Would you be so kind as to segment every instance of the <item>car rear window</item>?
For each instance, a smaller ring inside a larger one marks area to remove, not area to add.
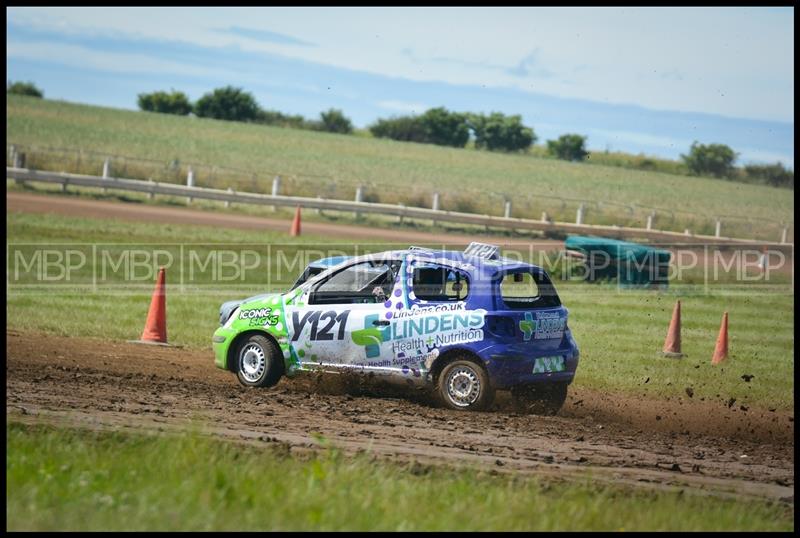
[[[510,309],[528,309],[559,306],[560,301],[552,285],[547,277],[541,273],[524,271],[506,272],[500,280],[500,295],[505,306]]]

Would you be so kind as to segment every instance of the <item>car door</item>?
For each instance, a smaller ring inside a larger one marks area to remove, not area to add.
[[[382,316],[385,302],[394,289],[400,262],[392,259],[367,261],[350,264],[313,284],[305,291],[306,295],[294,306],[287,306],[288,339],[302,370],[318,369],[326,371],[357,370],[374,370],[379,371],[392,366],[392,350],[389,335],[389,321]]]

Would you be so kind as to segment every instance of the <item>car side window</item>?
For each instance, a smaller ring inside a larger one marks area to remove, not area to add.
[[[466,274],[461,271],[447,267],[433,264],[427,264],[415,268],[412,283],[415,296],[422,300],[436,302],[454,302],[463,300],[467,297],[469,290],[469,280]]]
[[[372,303],[383,302],[390,295],[400,261],[368,261],[349,266],[335,273],[321,283],[313,290],[309,299],[309,304],[339,304]]]

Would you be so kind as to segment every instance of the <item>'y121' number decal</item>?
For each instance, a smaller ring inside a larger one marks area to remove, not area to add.
[[[309,340],[343,340],[347,318],[350,312],[348,309],[337,314],[335,311],[311,311],[307,312],[300,317],[297,311],[292,312],[292,316],[293,332],[292,341],[297,341],[300,335],[307,323],[311,324]],[[332,332],[338,323],[338,329],[335,334]]]

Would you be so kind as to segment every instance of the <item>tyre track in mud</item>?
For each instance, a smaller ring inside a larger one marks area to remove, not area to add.
[[[166,430],[200,427],[205,433],[238,441],[278,445],[301,452],[320,447],[314,439],[317,433],[347,452],[369,451],[374,455],[400,461],[477,467],[499,472],[531,473],[552,478],[579,477],[651,488],[686,489],[718,495],[731,495],[793,501],[794,485],[793,413],[735,414],[721,405],[719,416],[662,401],[632,400],[621,406],[627,397],[614,394],[613,399],[575,386],[560,417],[541,417],[513,413],[507,394],[500,392],[492,412],[464,413],[437,407],[426,393],[367,387],[345,389],[339,376],[284,379],[272,390],[241,388],[232,374],[215,368],[211,351],[146,346],[84,338],[73,338],[7,330],[6,388],[7,392],[7,420],[109,429]],[[673,422],[651,418],[647,407],[677,409]]]

